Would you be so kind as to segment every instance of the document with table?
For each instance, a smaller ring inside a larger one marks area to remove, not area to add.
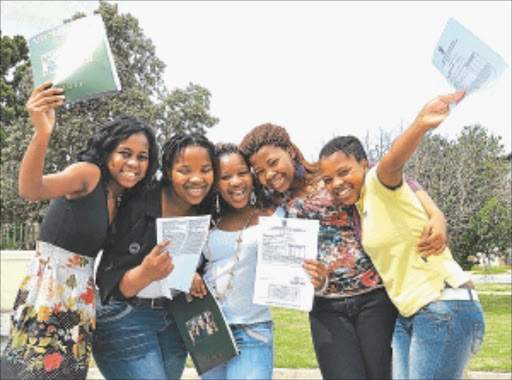
[[[314,288],[307,273],[302,266],[305,259],[317,259],[317,245],[319,224],[319,220],[293,219],[270,217],[260,217],[260,224],[261,232],[258,244],[258,256],[253,301],[257,304],[297,309],[307,311],[311,310],[314,294]]]

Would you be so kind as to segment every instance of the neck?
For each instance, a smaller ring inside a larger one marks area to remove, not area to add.
[[[167,187],[162,189],[161,197],[162,203],[162,217],[194,215],[196,207],[192,205],[187,202],[180,199],[171,188]]]

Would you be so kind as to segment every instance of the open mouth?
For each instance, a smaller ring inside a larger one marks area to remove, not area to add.
[[[193,197],[198,198],[196,197],[201,197],[204,195],[205,191],[206,188],[203,186],[199,186],[201,187],[186,187],[185,189],[188,194]]]
[[[234,202],[241,202],[246,200],[246,195],[247,193],[245,189],[241,189],[239,190],[235,190],[231,191],[228,193]]]
[[[268,182],[270,187],[273,189],[278,190],[280,186],[282,186],[284,182],[284,176],[280,174],[276,174],[271,180],[271,181]]]
[[[341,200],[349,198],[352,193],[353,189],[352,187],[343,187],[345,188],[335,189],[334,193],[335,197]]]

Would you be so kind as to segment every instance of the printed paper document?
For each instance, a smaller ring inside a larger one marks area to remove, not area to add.
[[[308,311],[312,308],[314,289],[309,276],[302,266],[304,259],[317,259],[317,244],[319,224],[319,220],[294,219],[267,217],[260,217],[261,234],[258,243],[258,256],[253,301],[257,304],[290,308]]]
[[[506,62],[494,51],[487,45],[454,19],[450,18],[443,32],[434,52],[433,61],[434,66],[438,68],[452,86],[457,90],[465,89],[467,95],[480,89],[487,87],[496,80],[503,72],[507,66]]]

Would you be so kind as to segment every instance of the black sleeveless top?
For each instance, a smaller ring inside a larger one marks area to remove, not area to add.
[[[107,236],[109,227],[109,218],[107,205],[105,184],[102,178],[100,178],[94,190],[82,198],[70,199],[63,197],[51,200],[48,210],[43,220],[40,231],[39,240],[47,242],[72,252],[91,257],[96,257],[99,252],[102,248]]]

